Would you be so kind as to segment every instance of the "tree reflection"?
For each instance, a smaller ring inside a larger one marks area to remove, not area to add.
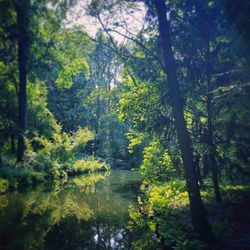
[[[85,199],[81,198],[81,193],[90,194],[93,187],[97,182],[103,179],[107,176],[100,174],[93,174],[75,178],[69,185],[62,185],[58,182],[54,182],[52,185],[52,190],[44,192],[45,187],[43,186],[23,194],[11,194],[8,201],[6,196],[1,196],[1,201],[5,198],[4,202],[1,202],[1,208],[8,207],[8,209],[3,210],[0,216],[1,220],[0,230],[1,243],[0,247],[10,246],[10,248],[19,249],[23,248],[28,249],[42,248],[44,244],[45,238],[49,231],[56,225],[65,218],[71,217],[78,221],[87,221],[94,215],[93,211],[89,206]]]
[[[1,200],[0,213],[0,249],[80,249],[131,249],[132,235],[127,229],[128,213],[128,205],[135,202],[136,192],[140,184],[140,178],[134,173],[127,171],[115,171],[111,173],[98,173],[80,176],[70,180],[66,185],[59,182],[51,183],[50,187],[46,186],[41,186],[23,193],[14,193],[3,196],[0,196]]]

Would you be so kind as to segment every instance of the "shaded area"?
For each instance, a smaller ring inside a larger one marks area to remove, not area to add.
[[[132,249],[179,249],[206,250],[210,249],[217,250],[245,250],[249,249],[250,241],[250,230],[249,226],[250,220],[250,185],[233,185],[223,184],[222,189],[223,203],[215,203],[211,194],[212,186],[209,185],[202,189],[202,195],[204,199],[207,210],[209,222],[216,237],[214,244],[208,245],[198,239],[196,234],[192,231],[192,227],[189,215],[188,202],[187,197],[181,195],[176,197],[169,202],[168,195],[164,189],[158,190],[149,195],[148,199],[141,198],[143,202],[139,202],[140,205],[129,209],[130,215],[130,220],[128,224],[128,228],[137,237],[132,240]]]
[[[128,205],[135,204],[137,192],[142,178],[138,172],[125,171],[119,170],[104,174],[96,174],[84,175],[70,180],[70,184],[62,185],[59,183],[53,183],[52,187],[45,185],[20,193],[12,193],[1,196],[0,235],[0,248],[3,249],[105,249],[119,249],[125,240],[129,241],[129,233],[126,226],[128,219]]]

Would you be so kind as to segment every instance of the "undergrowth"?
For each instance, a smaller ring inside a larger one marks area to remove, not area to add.
[[[56,125],[54,128],[54,133],[52,134],[52,138],[40,137],[37,135],[31,140],[26,139],[26,150],[23,162],[17,163],[9,158],[5,162],[4,167],[0,167],[0,193],[3,193],[9,190],[13,190],[37,184],[37,183],[61,178],[67,179],[68,175],[83,173],[87,173],[99,171],[106,171],[110,169],[109,165],[100,159],[96,159],[94,156],[90,157],[86,155],[85,150],[86,145],[94,139],[95,135],[93,132],[86,128],[79,128],[76,132],[71,134],[62,132],[60,125]]]

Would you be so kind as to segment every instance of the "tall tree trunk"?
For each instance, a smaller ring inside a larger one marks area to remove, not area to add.
[[[212,90],[213,90],[211,82],[211,66],[212,66],[211,62],[210,41],[211,27],[212,27],[211,23],[212,17],[210,12],[205,12],[204,9],[199,1],[196,1],[195,4],[200,22],[199,25],[201,34],[203,38],[205,46],[205,75],[207,86],[207,91],[206,98],[207,96],[206,106],[208,125],[206,138],[206,142],[208,147],[208,164],[210,171],[211,169],[213,185],[215,197],[216,202],[221,202],[221,196],[219,187],[218,176],[218,168],[216,160],[216,150],[214,142],[213,129],[213,122],[212,99]]]
[[[3,163],[2,157],[1,146],[0,148],[0,169],[2,167]]]
[[[17,162],[23,161],[23,157],[25,149],[24,135],[26,130],[27,105],[26,86],[26,70],[27,44],[23,41],[18,41],[18,54],[19,74],[19,82],[20,80],[19,86],[18,107],[18,127],[19,131],[18,136],[18,143],[17,158]]]
[[[11,150],[12,154],[16,154],[15,139],[14,132],[12,132],[10,136],[11,146]]]
[[[16,13],[17,11],[17,19],[18,33],[19,31],[18,38],[18,56],[19,78],[19,82],[18,105],[18,143],[17,158],[17,162],[22,162],[25,149],[25,144],[24,140],[26,128],[27,114],[27,97],[26,93],[27,75],[27,61],[28,45],[27,24],[27,10],[23,8],[21,1],[17,6]]]
[[[201,197],[195,169],[195,163],[193,157],[193,153],[191,145],[191,140],[186,127],[186,122],[184,118],[183,105],[176,69],[174,57],[172,49],[172,45],[170,35],[170,24],[166,16],[167,12],[167,8],[164,0],[155,0],[154,2],[156,9],[158,17],[159,25],[159,32],[163,51],[165,67],[166,74],[168,78],[168,85],[172,107],[176,130],[182,156],[189,198],[190,204],[190,209],[193,227],[196,233],[204,240],[211,241],[213,237],[210,227],[207,220],[206,213]]]
[[[95,129],[96,137],[94,141],[93,150],[93,152],[95,155],[99,147],[100,139],[99,127],[100,117],[101,108],[100,104],[101,105],[100,101],[100,97],[99,93],[97,97],[96,108],[96,120]]]
[[[211,90],[212,92],[211,81],[211,69],[210,50],[210,46],[209,37],[206,42],[207,42],[206,61],[207,66],[206,67],[207,88],[207,116],[208,122],[207,141],[208,149],[210,165],[212,176],[213,185],[215,197],[216,202],[221,202],[221,196],[219,187],[218,176],[218,168],[215,156],[216,152],[213,136],[213,125],[212,118],[213,120],[212,107],[212,95]]]
[[[195,166],[196,166],[197,179],[200,186],[204,185],[203,184],[203,179],[201,173],[199,162],[200,162],[200,155],[198,155],[194,157]]]

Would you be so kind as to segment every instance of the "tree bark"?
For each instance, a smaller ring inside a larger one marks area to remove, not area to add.
[[[17,14],[18,38],[18,58],[19,78],[19,82],[18,105],[18,142],[17,159],[17,163],[23,160],[24,153],[25,149],[25,140],[24,142],[26,128],[27,118],[27,96],[26,92],[27,76],[27,61],[28,45],[27,24],[27,10],[23,8],[19,2],[16,9]]]
[[[12,154],[16,155],[14,154],[16,154],[15,139],[14,132],[12,132],[10,136],[11,146],[11,150]]]
[[[156,8],[159,24],[159,32],[160,38],[162,45],[165,67],[166,74],[168,78],[168,88],[169,90],[176,130],[182,156],[186,181],[190,204],[190,209],[193,227],[195,231],[203,240],[210,241],[213,239],[213,236],[209,225],[207,220],[206,213],[201,197],[195,169],[195,163],[193,157],[193,153],[191,145],[191,139],[186,127],[186,122],[184,118],[184,111],[183,102],[180,91],[179,83],[177,77],[175,62],[170,35],[170,24],[166,17],[167,11],[167,7],[164,0],[155,0],[154,4]]]
[[[207,127],[206,143],[208,147],[208,165],[210,170],[212,174],[212,178],[215,197],[215,202],[221,202],[221,196],[219,187],[218,176],[218,168],[216,160],[216,148],[214,142],[213,116],[212,103],[212,95],[211,72],[212,65],[211,63],[210,40],[210,36],[212,24],[212,18],[209,12],[205,12],[201,4],[197,0],[196,7],[198,16],[200,31],[204,41],[204,51],[205,73],[205,77],[207,85],[207,92],[206,96],[207,98],[206,103],[207,119],[208,119],[207,123],[208,129]]]
[[[96,106],[96,120],[95,129],[96,137],[94,141],[93,150],[94,154],[96,154],[98,149],[99,149],[100,137],[99,129],[100,115],[101,109],[100,96],[98,93],[97,97]]]
[[[213,127],[212,116],[213,118],[212,109],[212,95],[211,90],[212,92],[211,81],[211,70],[210,49],[210,43],[208,38],[207,42],[206,61],[207,66],[206,67],[207,88],[207,114],[208,124],[207,139],[208,151],[209,155],[210,167],[212,175],[213,187],[214,188],[215,200],[217,202],[221,202],[221,197],[218,179],[218,168],[215,156],[216,152],[216,149],[214,144],[213,133]]]
[[[25,149],[25,142],[24,140],[26,128],[27,106],[26,85],[26,62],[27,44],[23,41],[18,41],[18,54],[19,74],[19,85],[18,106],[18,127],[19,131],[18,136],[18,145],[17,158],[17,162],[23,161],[23,157]]]
[[[0,168],[1,168],[3,164],[2,156],[1,147],[0,149]]]

